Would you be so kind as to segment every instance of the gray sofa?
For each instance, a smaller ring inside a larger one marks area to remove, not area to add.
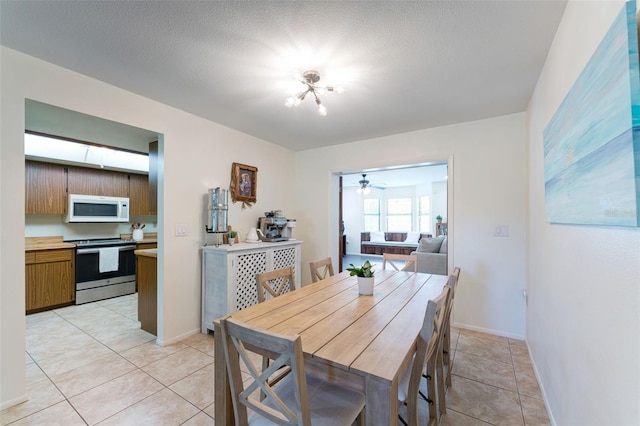
[[[442,235],[435,238],[422,238],[417,250],[411,253],[416,255],[417,259],[417,268],[418,272],[443,275],[447,275],[447,248],[448,244],[446,235]]]

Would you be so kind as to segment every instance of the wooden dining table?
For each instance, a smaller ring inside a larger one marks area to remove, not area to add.
[[[366,425],[396,425],[398,417],[398,385],[416,349],[417,339],[423,320],[428,300],[437,297],[447,283],[447,276],[400,271],[376,270],[374,295],[359,295],[356,277],[349,276],[349,272],[343,272],[275,298],[229,315],[250,325],[281,333],[301,336],[306,371],[310,374],[364,393],[366,398],[365,421]],[[219,321],[214,322],[215,354],[215,425],[233,425],[233,410]]]

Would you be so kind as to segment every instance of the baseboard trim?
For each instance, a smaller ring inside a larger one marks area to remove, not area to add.
[[[508,338],[519,340],[525,340],[525,336],[523,335],[501,331],[502,330],[497,330],[484,328],[471,325],[454,322],[452,325],[457,328],[470,330],[475,331],[482,332]]]
[[[543,400],[549,419],[551,426],[557,426],[557,422],[553,416],[553,412],[551,411],[547,395],[544,388],[543,383],[540,378],[540,375],[530,349],[528,342],[525,340],[528,352],[537,382],[538,383]]]
[[[24,402],[28,401],[27,393],[23,395],[5,402],[0,403],[0,411],[1,411]]]
[[[186,339],[186,338],[199,333],[201,332],[200,328],[197,328],[172,338],[171,339],[163,340],[159,338],[156,340],[156,344],[160,346],[166,346],[177,343],[182,340]]]

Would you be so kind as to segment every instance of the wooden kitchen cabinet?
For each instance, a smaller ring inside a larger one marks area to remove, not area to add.
[[[26,251],[25,277],[26,309],[27,313],[32,313],[64,305],[72,304],[75,300],[75,249],[53,249],[49,250]]]
[[[93,195],[119,197],[129,197],[129,183],[128,174],[120,172],[106,170],[78,167],[68,167],[68,193],[73,194]]]
[[[138,243],[136,247],[137,250],[141,250],[152,249],[157,248],[157,243]]]
[[[59,215],[66,214],[67,210],[67,171],[65,166],[58,164],[26,160],[25,163],[25,214],[44,214]]]
[[[154,141],[149,144],[149,174],[148,178],[149,186],[149,212],[153,215],[157,214],[157,202],[158,198],[157,194],[158,186],[158,141]]]
[[[146,331],[157,336],[157,258],[154,253],[147,253],[141,254],[139,250],[136,250],[136,279],[138,291],[138,320],[141,324],[141,329]]]
[[[151,215],[149,207],[149,180],[147,175],[133,174],[129,174],[129,187],[130,209],[130,216]]]

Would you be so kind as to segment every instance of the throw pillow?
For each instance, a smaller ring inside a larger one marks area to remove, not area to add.
[[[406,240],[405,238],[404,243],[413,244],[418,244],[420,236],[420,232],[408,232],[407,235]]]
[[[442,244],[440,248],[439,253],[447,253],[448,245],[448,240],[446,236],[445,236],[443,240]]]
[[[427,253],[438,253],[443,242],[443,238],[439,237],[435,238],[423,238],[420,240],[420,244],[417,250],[418,252]]]
[[[374,232],[370,232],[370,241],[378,243],[385,242],[385,237],[384,232],[380,231],[376,231]]]

